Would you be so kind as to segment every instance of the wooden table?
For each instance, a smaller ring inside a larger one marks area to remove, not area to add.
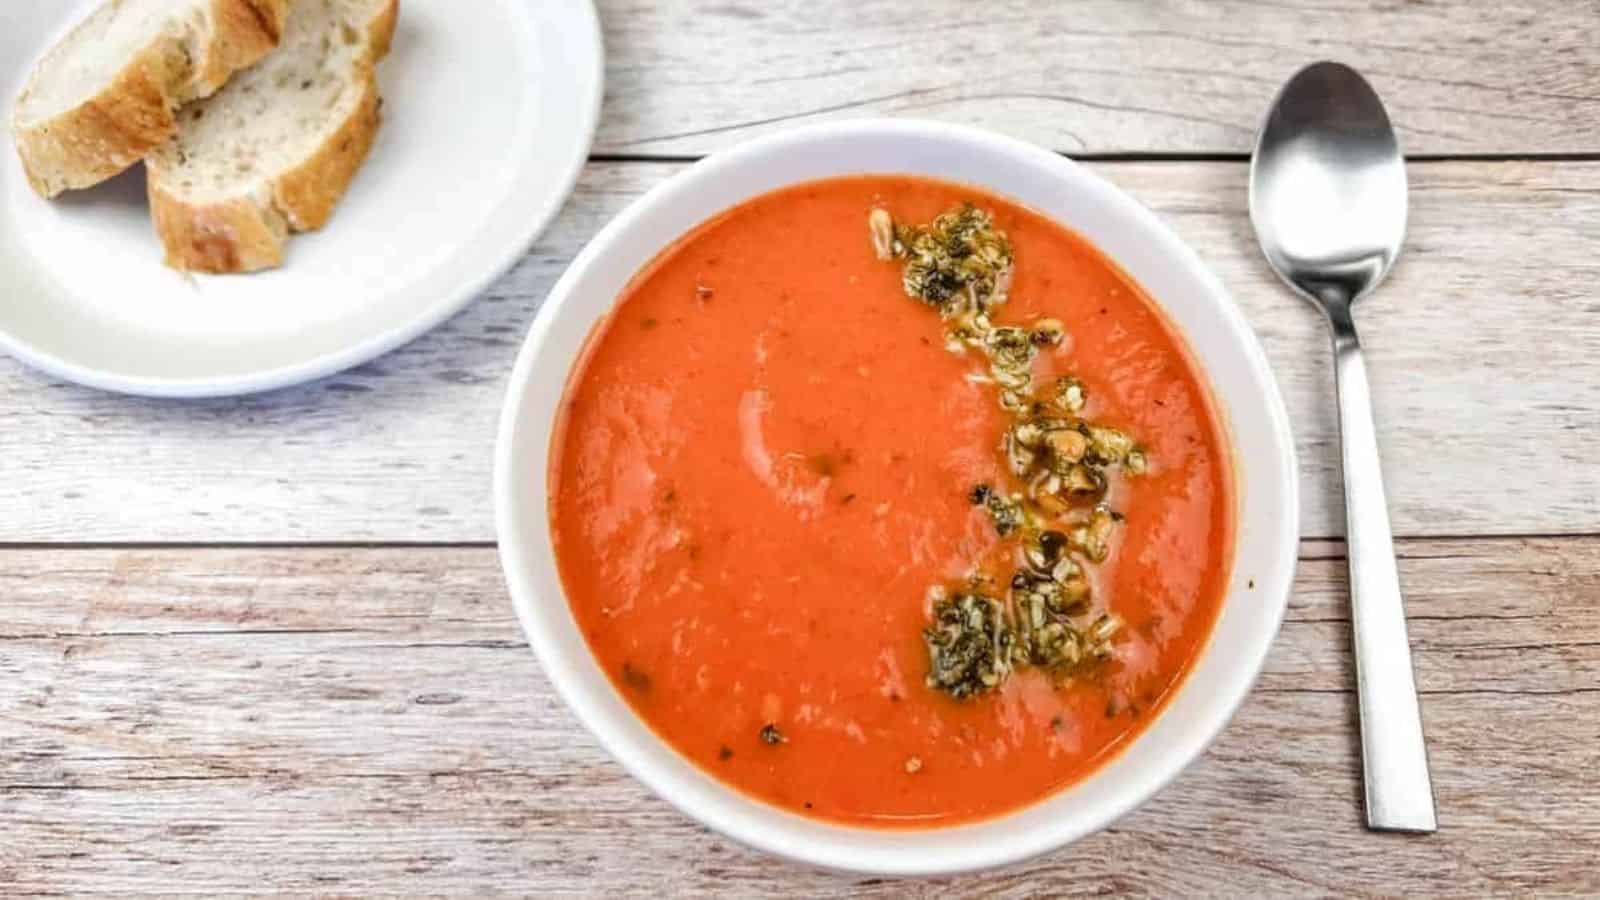
[[[0,892],[159,891],[726,893],[745,895],[1092,892],[1194,894],[1600,892],[1600,414],[1600,9],[1591,0],[1480,4],[1322,0],[1199,2],[664,3],[602,3],[610,61],[607,104],[593,159],[561,217],[515,269],[448,325],[377,362],[309,386],[241,400],[179,403],[120,398],[60,383],[0,359]],[[816,872],[745,850],[698,827],[637,785],[578,727],[533,662],[510,613],[494,550],[489,483],[494,424],[512,359],[539,301],[583,242],[626,203],[702,154],[795,124],[852,115],[922,116],[985,125],[1074,155],[1157,210],[1220,273],[1265,342],[1290,406],[1303,463],[1304,541],[1289,616],[1256,691],[1214,747],[1170,789],[1105,833],[1032,863],[979,877],[906,884]],[[1275,86],[1304,61],[1335,57],[1365,70],[1387,100],[1413,161],[1411,238],[1394,277],[1362,313],[1440,810],[1441,832],[1427,839],[1368,834],[1362,827],[1327,339],[1315,313],[1276,284],[1256,251],[1245,212],[1246,151]]]

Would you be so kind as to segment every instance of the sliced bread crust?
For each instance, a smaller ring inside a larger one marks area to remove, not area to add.
[[[12,124],[16,145],[29,183],[42,197],[53,197],[66,190],[86,188],[121,173],[176,133],[175,110],[183,103],[214,93],[232,73],[257,61],[277,44],[293,0],[197,0],[174,9],[103,85],[90,85],[85,99],[53,114],[36,117],[29,115],[35,93],[52,68],[70,65],[73,54],[95,52],[92,28],[120,12],[125,0],[109,0],[44,55],[17,100]]]
[[[196,161],[185,146],[182,122],[179,137],[163,146],[147,159],[147,191],[156,230],[164,248],[166,264],[177,269],[218,274],[252,272],[281,265],[290,233],[314,230],[325,224],[369,152],[381,122],[381,103],[374,66],[389,50],[398,16],[399,0],[368,0],[370,16],[359,30],[360,50],[351,58],[348,89],[354,97],[339,116],[320,124],[315,145],[275,169],[256,173],[240,187],[215,197],[189,187],[182,173],[200,162],[219,164],[220,160]],[[246,80],[185,112],[186,118],[209,107],[220,108],[237,99],[236,92],[252,86]],[[296,53],[295,45],[288,40],[280,53]],[[292,92],[293,84],[273,89]],[[323,0],[301,0],[309,6]]]

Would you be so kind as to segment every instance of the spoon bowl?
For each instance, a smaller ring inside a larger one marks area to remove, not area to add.
[[[1320,62],[1300,70],[1281,90],[1261,130],[1251,172],[1250,211],[1263,252],[1278,275],[1295,290],[1319,305],[1355,300],[1371,291],[1385,276],[1399,255],[1407,220],[1407,185],[1403,156],[1382,103],[1370,85],[1354,70],[1336,62]]]

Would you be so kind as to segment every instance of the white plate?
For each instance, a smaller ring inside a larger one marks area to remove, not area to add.
[[[385,119],[370,156],[327,227],[291,239],[284,268],[248,276],[189,276],[165,268],[145,203],[142,167],[91,190],[45,202],[29,189],[7,133],[0,157],[0,348],[58,377],[113,391],[160,396],[214,396],[261,391],[331,374],[397,347],[447,319],[516,262],[561,206],[585,161],[598,119],[604,71],[599,23],[590,0],[403,0],[392,53],[379,67]],[[36,58],[99,0],[61,3],[0,2],[0,88],[7,127],[12,104]]]

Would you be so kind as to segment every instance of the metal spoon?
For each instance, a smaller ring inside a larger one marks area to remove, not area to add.
[[[1399,254],[1407,220],[1407,184],[1403,157],[1380,99],[1358,72],[1335,62],[1318,62],[1297,72],[1280,91],[1261,129],[1252,161],[1249,209],[1261,248],[1279,277],[1323,312],[1332,329],[1342,444],[1352,618],[1362,741],[1367,821],[1370,829],[1431,833],[1437,829],[1435,811],[1365,369],[1350,307],[1383,279]]]

